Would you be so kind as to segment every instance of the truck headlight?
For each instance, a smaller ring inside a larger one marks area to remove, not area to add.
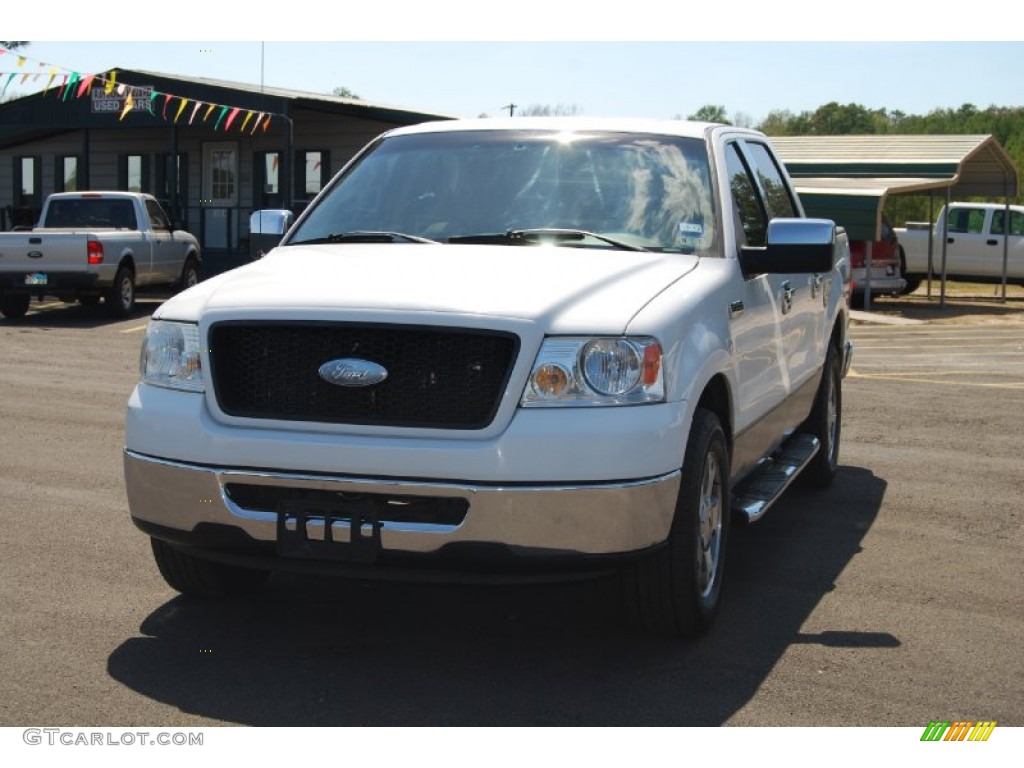
[[[198,327],[194,324],[154,320],[149,323],[140,356],[140,375],[144,382],[157,386],[194,392],[204,392]]]
[[[656,340],[648,337],[610,337],[606,338],[554,337],[545,340],[537,356],[521,401],[523,407],[628,405],[664,401],[661,346]]]

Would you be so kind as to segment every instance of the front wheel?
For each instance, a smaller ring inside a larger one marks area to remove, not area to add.
[[[686,449],[674,519],[666,545],[655,554],[631,566],[624,574],[625,597],[634,621],[646,630],[658,635],[680,637],[692,636],[708,627],[718,611],[722,590],[730,511],[730,459],[725,435],[718,417],[710,410],[698,409],[695,414]]]
[[[253,593],[263,586],[271,573],[266,570],[244,568],[202,559],[186,553],[159,539],[151,538],[154,559],[161,574],[168,585],[185,595],[200,597],[223,597]]]
[[[184,291],[194,286],[200,282],[199,266],[195,258],[189,256],[185,263],[180,277],[177,286],[178,291]]]

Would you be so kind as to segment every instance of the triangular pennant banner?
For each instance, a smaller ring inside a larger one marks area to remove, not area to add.
[[[122,121],[129,111],[133,108],[134,104],[133,98],[131,92],[129,92],[125,102],[123,110],[119,118],[119,121]]]
[[[215,124],[214,129],[216,131],[228,110],[228,106],[223,106],[220,112]]]
[[[91,84],[95,78],[95,75],[89,75],[82,79],[79,86],[77,91],[76,98],[81,98],[88,90]]]
[[[175,115],[173,122],[176,123],[180,117],[185,107],[189,100],[181,97],[181,102]]]

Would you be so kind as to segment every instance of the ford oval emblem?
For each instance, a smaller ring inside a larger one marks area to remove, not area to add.
[[[370,361],[353,358],[346,358],[329,361],[320,366],[318,373],[322,379],[331,384],[344,387],[367,387],[381,383],[387,378],[388,372],[383,366]]]

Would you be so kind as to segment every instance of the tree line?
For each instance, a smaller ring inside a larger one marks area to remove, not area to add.
[[[983,109],[967,102],[957,108],[938,108],[923,115],[908,114],[898,110],[869,109],[857,103],[843,104],[831,102],[812,111],[794,112],[787,110],[773,110],[760,122],[752,126],[770,136],[833,135],[939,135],[990,134],[997,140],[1013,161],[1020,173],[1024,169],[1024,107],[1008,107],[990,106]],[[909,221],[923,221],[928,219],[928,197],[921,195],[889,197],[886,206],[886,214],[895,227]],[[737,114],[730,120],[723,105],[705,105],[687,118],[751,126],[745,115]],[[1024,196],[1019,189],[1018,194],[1011,202],[1022,204]]]

